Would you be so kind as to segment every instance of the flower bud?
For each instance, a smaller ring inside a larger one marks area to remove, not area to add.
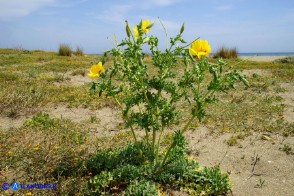
[[[181,29],[180,30],[180,34],[182,34],[184,32],[185,26],[183,22]]]
[[[131,35],[131,31],[127,21],[125,21],[126,23],[126,32],[128,37],[132,36]]]

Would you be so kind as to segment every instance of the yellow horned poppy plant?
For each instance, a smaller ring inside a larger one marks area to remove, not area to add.
[[[97,63],[99,64],[93,65],[90,69],[90,73],[89,71],[88,76],[94,79],[94,78],[98,78],[103,71],[104,73],[104,68],[101,62]]]
[[[148,20],[144,20],[143,19],[141,28],[143,32],[148,33],[150,29],[151,28],[147,28],[150,24],[151,26],[151,22]],[[138,26],[135,26],[134,29],[135,37],[139,37],[139,33]]]
[[[209,54],[211,50],[211,48],[207,40],[197,40],[195,41],[194,41],[189,49],[189,51],[191,55],[196,56],[196,54],[199,59],[201,58],[201,57],[209,55]]]

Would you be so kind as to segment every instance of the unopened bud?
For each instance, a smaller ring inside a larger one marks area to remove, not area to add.
[[[181,29],[180,30],[180,34],[182,34],[184,32],[185,26],[183,22]]]
[[[127,21],[125,21],[126,23],[126,32],[128,37],[132,36],[131,35],[131,31]]]

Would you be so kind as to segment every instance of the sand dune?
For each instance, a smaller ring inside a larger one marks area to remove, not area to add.
[[[277,59],[281,59],[287,57],[285,56],[240,56],[239,58],[243,60],[257,61],[260,62],[271,62]]]

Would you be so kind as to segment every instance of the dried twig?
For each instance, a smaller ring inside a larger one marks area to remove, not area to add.
[[[257,153],[256,156],[254,158],[253,166],[251,171],[251,175],[245,180],[251,179],[250,178],[255,175],[256,176],[260,176],[263,174],[256,174],[255,171],[255,167],[257,163],[260,159],[261,155],[260,157]]]

